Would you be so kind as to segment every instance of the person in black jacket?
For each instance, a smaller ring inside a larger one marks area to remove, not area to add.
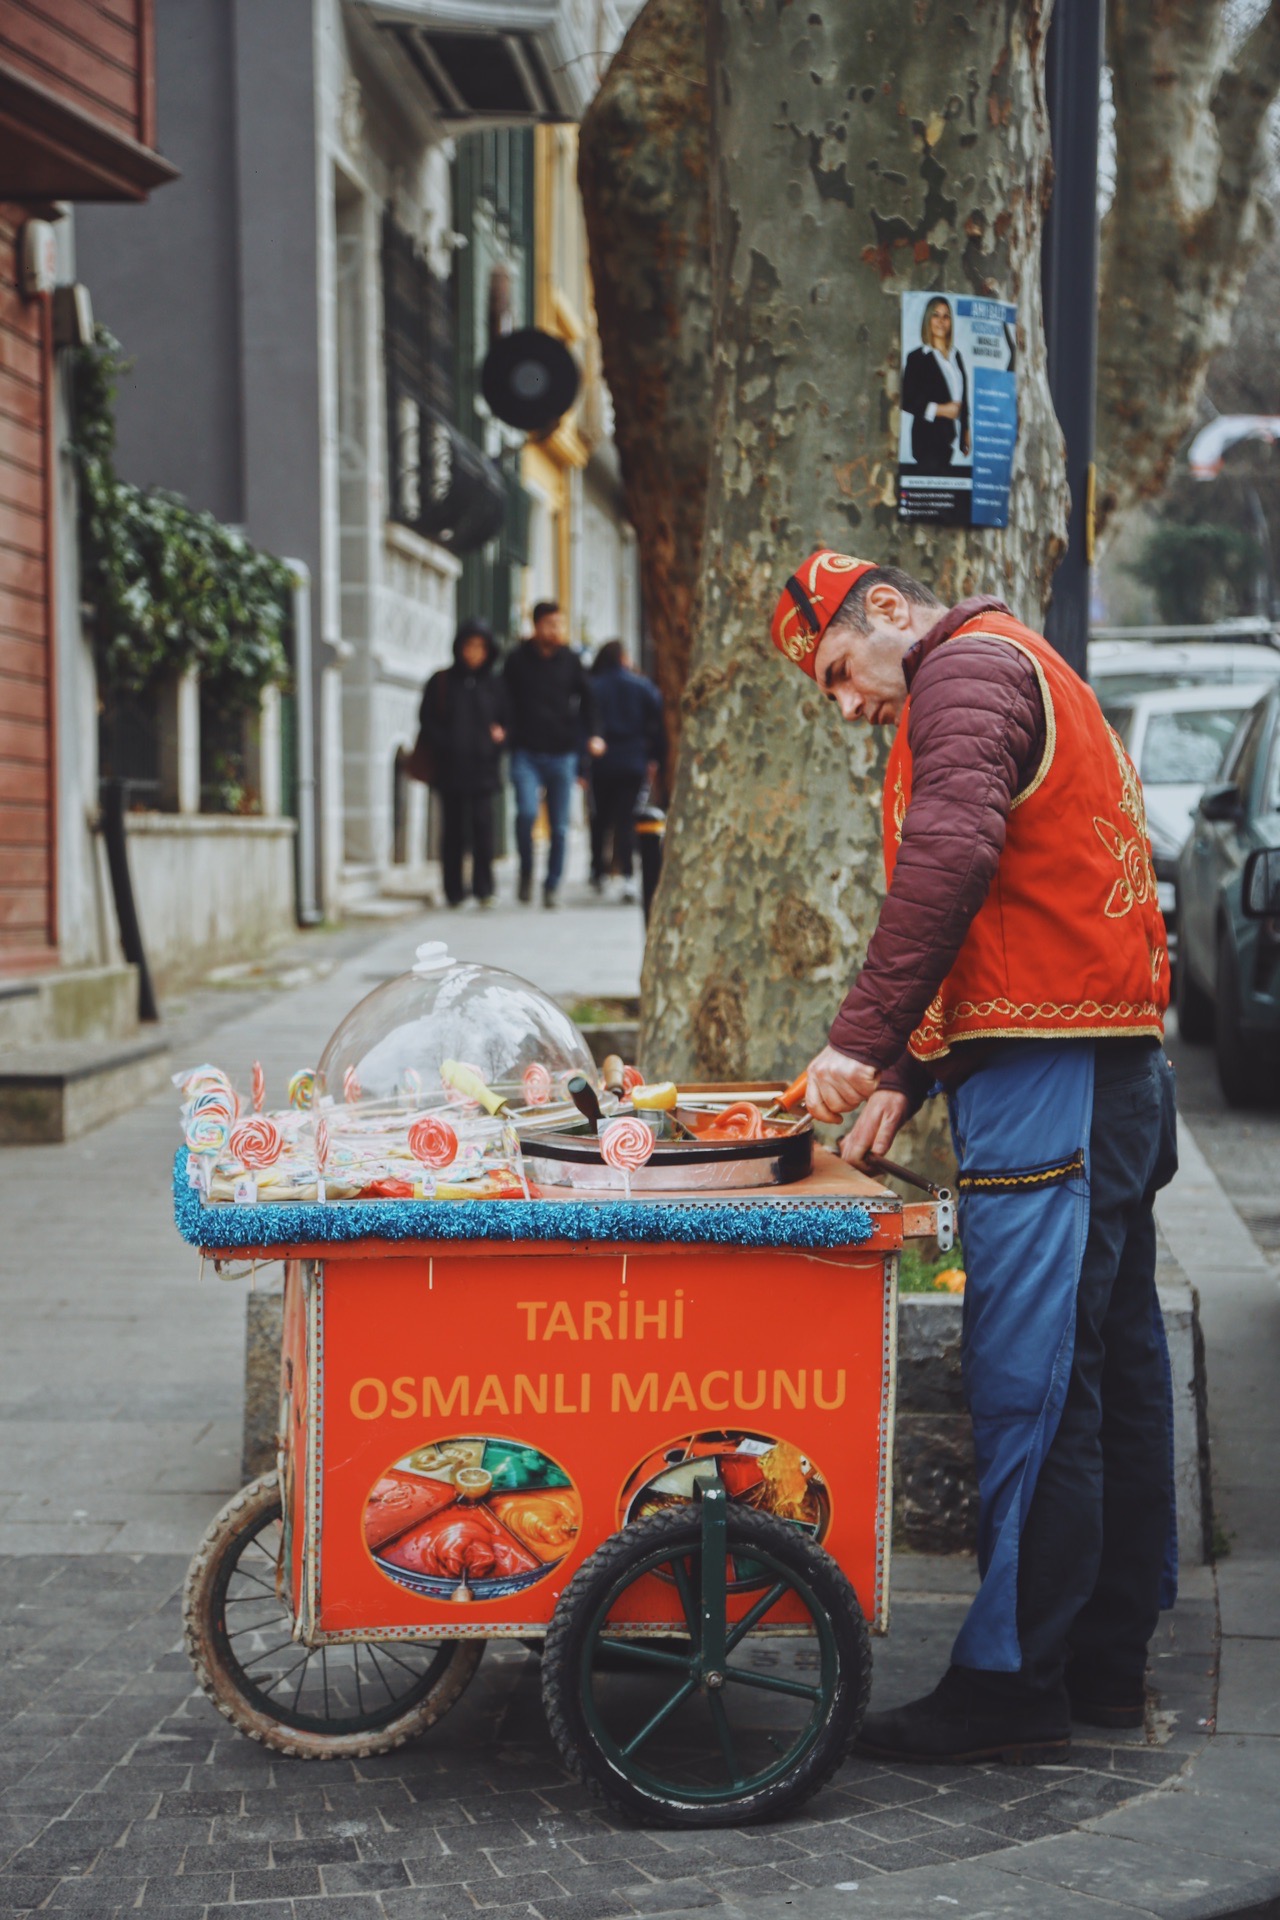
[[[481,619],[468,619],[460,626],[453,645],[453,665],[435,674],[425,687],[419,719],[431,753],[435,787],[442,809],[442,863],[445,892],[450,908],[460,908],[468,894],[464,879],[464,852],[469,839],[471,850],[471,890],[483,908],[490,904],[493,892],[493,802],[500,783],[500,760],[507,732],[507,701],[504,681],[493,672],[498,650],[491,628]]]
[[[943,474],[951,471],[953,453],[958,436],[962,459],[967,460],[970,452],[970,416],[967,371],[962,357],[954,345],[952,312],[949,300],[939,297],[928,301],[922,321],[921,344],[908,355],[903,373],[901,409],[912,417],[911,440],[913,462],[922,473]]]
[[[592,667],[592,685],[600,730],[607,750],[590,764],[592,803],[592,887],[602,893],[612,864],[622,880],[622,900],[635,902],[638,896],[633,880],[634,814],[639,793],[666,760],[661,694],[649,680],[634,671],[621,641],[612,640],[600,648]]]
[[[511,735],[511,774],[516,796],[516,829],[520,868],[519,900],[530,902],[533,888],[533,831],[541,795],[545,792],[551,837],[543,897],[545,907],[556,908],[564,863],[570,807],[582,747],[592,759],[603,753],[591,684],[581,660],[567,645],[567,623],[556,602],[542,601],[534,607],[534,637],[521,643],[506,659],[505,672]]]

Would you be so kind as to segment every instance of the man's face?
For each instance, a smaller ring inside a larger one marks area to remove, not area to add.
[[[562,611],[545,615],[535,623],[533,637],[540,652],[549,655],[568,641],[567,622]]]
[[[908,695],[901,662],[917,636],[916,608],[895,589],[886,585],[873,588],[864,605],[870,629],[864,634],[846,623],[834,622],[822,637],[815,660],[815,676],[818,687],[835,701],[846,724],[861,721],[871,725],[896,725]]]

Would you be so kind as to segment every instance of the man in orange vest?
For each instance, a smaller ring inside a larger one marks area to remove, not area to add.
[[[808,1108],[827,1124],[861,1108],[841,1151],[859,1166],[887,1152],[899,1128],[932,1090],[945,1092],[959,1168],[959,1214],[967,1275],[962,1361],[980,1479],[979,1591],[956,1640],[948,1673],[927,1697],[866,1718],[860,1750],[899,1761],[1038,1760],[1066,1751],[1072,1718],[1111,1728],[1143,1724],[1147,1645],[1175,1582],[1169,1362],[1155,1288],[1154,1195],[1176,1170],[1173,1075],[1161,1047],[1169,968],[1137,775],[1091,692],[1045,641],[987,596],[947,609],[909,574],[820,549],[785,584],[773,619],[772,640],[838,707],[844,722],[897,727],[885,775],[883,817],[887,895],[863,965],[808,1073]]]

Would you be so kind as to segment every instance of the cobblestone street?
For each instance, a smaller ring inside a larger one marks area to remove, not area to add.
[[[333,1920],[458,1920],[478,1912],[568,1920],[659,1914],[842,1884],[983,1855],[1072,1828],[1177,1775],[1203,1739],[1214,1696],[1211,1600],[1185,1598],[1163,1633],[1156,1663],[1162,1703],[1153,1744],[1135,1734],[1110,1745],[1077,1739],[1069,1764],[1040,1768],[923,1769],[916,1774],[851,1760],[798,1820],[731,1832],[660,1833],[615,1827],[562,1772],[542,1719],[538,1659],[521,1648],[493,1646],[453,1715],[417,1743],[381,1759],[322,1765],[274,1757],[227,1727],[194,1685],[180,1635],[181,1557],[111,1555],[11,1558],[0,1564],[3,1647],[3,1830],[9,1859],[0,1878],[0,1915],[74,1911],[101,1920],[136,1908],[148,1915],[216,1916],[249,1902],[255,1915]],[[940,1671],[965,1602],[954,1591],[969,1569],[901,1559],[900,1581],[929,1579],[935,1591],[897,1600],[890,1639],[876,1646],[877,1685],[892,1699]]]

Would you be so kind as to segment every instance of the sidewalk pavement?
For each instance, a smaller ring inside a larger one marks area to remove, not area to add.
[[[80,1142],[1,1154],[0,1545],[0,1917],[41,1912],[250,1915],[256,1920],[470,1920],[592,1920],[716,1910],[727,1920],[952,1910],[976,1916],[1280,1911],[1280,1520],[1269,1482],[1280,1420],[1275,1388],[1280,1329],[1276,1279],[1185,1129],[1182,1172],[1160,1208],[1164,1235],[1203,1299],[1219,1505],[1234,1543],[1218,1574],[1223,1640],[1215,1723],[1215,1599],[1212,1573],[1194,1572],[1154,1651],[1161,1707],[1144,1736],[1081,1736],[1058,1768],[894,1769],[852,1760],[796,1821],[727,1833],[655,1834],[615,1826],[562,1774],[541,1717],[537,1661],[518,1647],[491,1648],[477,1681],[438,1733],[381,1760],[316,1767],[273,1758],[226,1727],[194,1686],[180,1642],[178,1605],[185,1562],[207,1521],[237,1483],[244,1290],[199,1274],[170,1225],[169,1169],[176,1140],[173,1099],[165,1094]],[[408,964],[419,938],[446,937],[458,955],[508,965],[564,997],[634,994],[640,959],[640,914],[568,889],[569,907],[417,916],[371,933],[310,936],[263,978],[192,996],[171,1015],[181,1064],[212,1057],[240,1077],[261,1058],[272,1097],[361,995]],[[970,1563],[898,1556],[892,1633],[876,1646],[877,1703],[909,1696],[937,1676],[974,1576]]]

